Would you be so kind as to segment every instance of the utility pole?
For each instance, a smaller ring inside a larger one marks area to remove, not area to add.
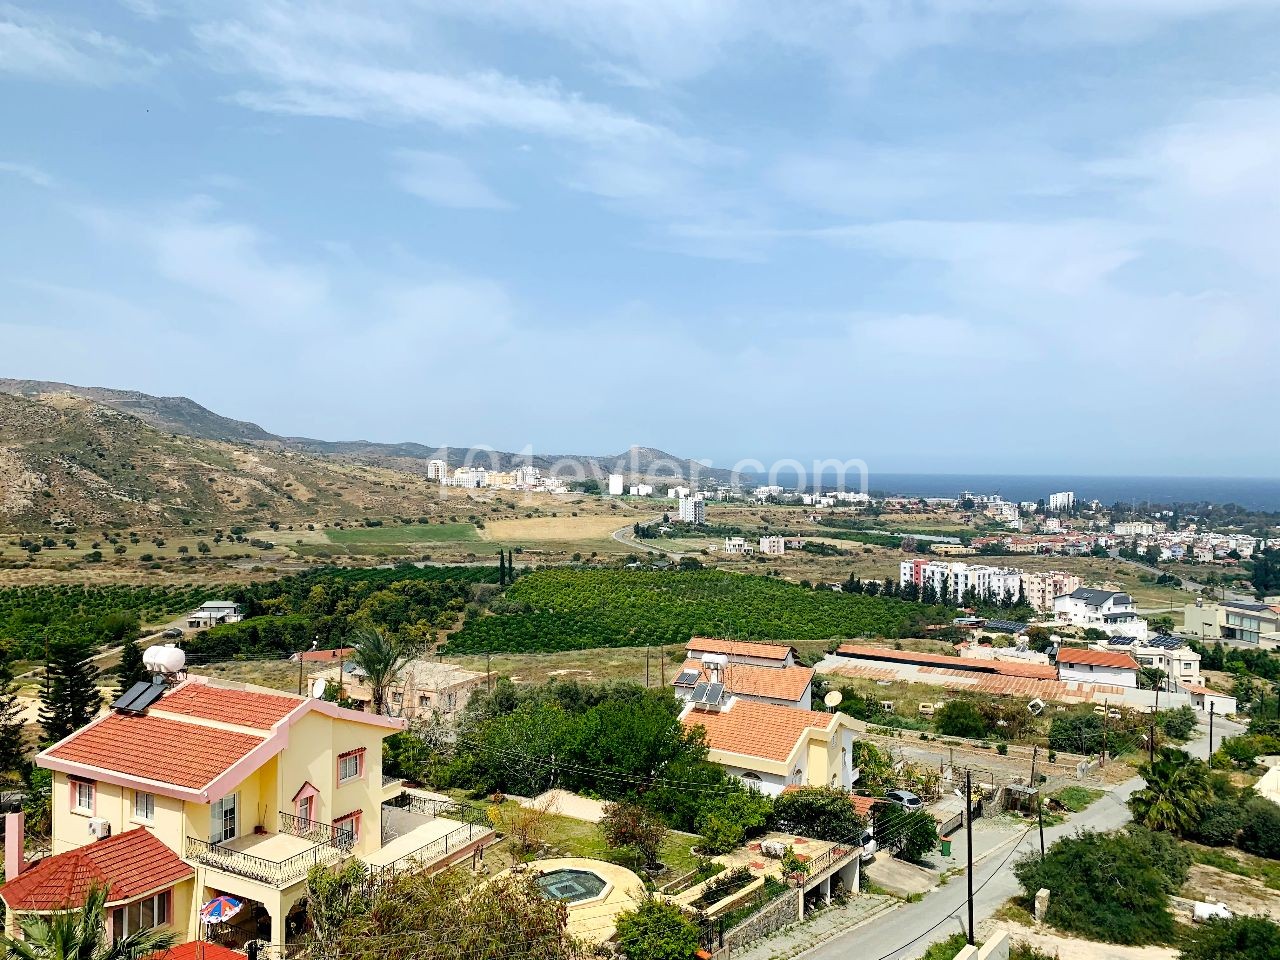
[[[1043,817],[1042,798],[1041,793],[1037,787],[1037,813],[1039,829],[1040,855],[1042,863],[1045,857],[1045,846]]]
[[[486,689],[487,695],[491,695],[492,691],[491,672],[491,652],[486,649]]]
[[[1210,699],[1209,708],[1209,736],[1208,753],[1211,762],[1213,752],[1213,742],[1214,736],[1213,729],[1216,703]]]
[[[305,656],[305,650],[299,652],[299,665],[298,688],[298,694],[303,695]],[[317,649],[319,638],[317,633],[310,648],[313,651]]]
[[[665,674],[665,643],[660,646],[660,657],[659,661],[660,677],[660,681],[663,689],[666,689]]]
[[[1104,699],[1103,729],[1102,732],[1102,750],[1100,760],[1100,767],[1105,767],[1107,755],[1107,738],[1109,718],[1109,700]]]
[[[1154,762],[1155,740],[1155,724],[1153,719],[1149,729],[1149,762],[1153,764]]]
[[[1038,744],[1033,746],[1033,752],[1031,766],[1030,783],[1032,787],[1037,787],[1036,774],[1036,763],[1038,752]]]
[[[645,650],[645,686],[646,688],[650,687],[650,647],[647,643]]]
[[[967,867],[968,923],[967,936],[969,945],[975,945],[974,915],[972,817],[972,790],[971,771],[966,769],[965,817],[966,827]]]

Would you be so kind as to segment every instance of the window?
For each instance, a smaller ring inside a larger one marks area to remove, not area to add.
[[[155,807],[155,794],[134,790],[134,819],[139,821],[150,822],[154,821]]]
[[[361,811],[356,811],[335,820],[333,826],[340,837],[344,837],[351,844],[359,843],[360,833]]]
[[[95,811],[95,783],[90,780],[71,780],[71,808],[73,812],[92,815]]]
[[[113,943],[143,930],[166,925],[170,922],[170,891],[165,891],[111,910],[111,932]]]
[[[217,801],[211,806],[210,822],[210,842],[216,844],[235,838],[238,834],[237,826],[238,816],[237,794],[231,794]]]
[[[430,709],[431,703],[429,696],[425,695],[420,695],[418,698],[418,703],[419,709]]]
[[[310,796],[299,798],[297,808],[297,816],[302,819],[307,820],[312,820],[314,798]]]
[[[391,694],[391,700],[393,704],[399,705],[403,703],[403,693],[394,690]]]
[[[343,783],[360,778],[363,774],[365,749],[360,749],[341,754],[338,759],[338,767],[337,774],[339,783]]]

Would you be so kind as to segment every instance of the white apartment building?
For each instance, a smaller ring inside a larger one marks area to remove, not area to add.
[[[619,496],[623,494],[624,490],[624,476],[621,474],[609,474],[607,484],[607,488],[609,496]]]
[[[979,597],[1001,598],[1007,594],[1017,598],[1021,585],[1021,570],[960,562],[932,561],[915,559],[900,562],[900,585],[905,586],[911,582],[920,587],[931,584],[935,593],[941,594],[945,583],[952,600],[958,602],[971,590]]]
[[[763,485],[755,488],[753,492],[756,498],[763,499],[772,496],[782,496],[785,491],[781,485]]]
[[[1048,499],[1048,509],[1053,512],[1070,510],[1074,504],[1074,492],[1068,491],[1052,493]]]
[[[753,553],[753,548],[747,544],[746,540],[742,537],[726,537],[724,541],[724,550],[726,554],[746,555]]]
[[[1054,608],[1054,600],[1059,596],[1071,593],[1082,585],[1079,576],[1061,571],[1045,571],[1043,572],[1023,572],[1021,578],[1023,594],[1028,603],[1036,610],[1042,612],[1051,612]]]
[[[1156,525],[1149,521],[1126,521],[1114,523],[1113,533],[1118,536],[1150,536],[1154,534]]]
[[[1060,681],[1069,682],[1099,683],[1118,687],[1137,688],[1139,665],[1128,654],[1077,648],[1061,647],[1056,656],[1056,665]]]
[[[1107,590],[1081,587],[1068,594],[1054,598],[1054,612],[1056,619],[1077,627],[1099,629],[1111,636],[1127,636],[1144,642],[1147,637],[1147,622],[1138,616],[1133,600],[1128,594]]]
[[[427,479],[436,480],[442,482],[448,478],[449,470],[447,462],[441,459],[431,459],[427,465]]]
[[[652,485],[646,484],[638,484],[629,486],[629,496],[649,497],[653,495],[654,489]]]
[[[786,551],[786,539],[781,536],[766,536],[759,539],[759,553],[767,555],[784,555]]]
[[[684,486],[675,486],[667,489],[666,495],[667,499],[682,499],[691,496],[691,489]]]
[[[705,502],[700,495],[682,497],[679,502],[679,518],[680,522],[698,525],[705,523]]]
[[[1201,656],[1182,640],[1169,636],[1154,636],[1143,642],[1134,641],[1127,637],[1115,637],[1105,644],[1094,644],[1093,648],[1098,650],[1128,653],[1142,667],[1153,667],[1161,670],[1171,682],[1165,688],[1171,690],[1179,686],[1203,686],[1203,679],[1200,669]]]

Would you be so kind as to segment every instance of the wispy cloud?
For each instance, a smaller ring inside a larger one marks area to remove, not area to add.
[[[35,186],[48,188],[54,185],[54,178],[41,168],[30,164],[11,161],[0,161],[0,174],[6,174],[20,178]]]
[[[456,157],[441,153],[416,150],[400,150],[394,156],[396,167],[395,181],[402,189],[435,205],[463,209],[505,209],[509,206],[465,163]]]
[[[8,5],[0,5],[0,73],[8,73],[36,80],[103,85],[137,77],[160,64],[162,59],[142,49],[91,28],[75,25]]]

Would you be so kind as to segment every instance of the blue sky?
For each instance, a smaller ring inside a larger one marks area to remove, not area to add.
[[[1280,78],[1273,64],[1280,9],[1272,0],[854,0],[784,4],[746,0],[395,0],[355,3],[265,0],[0,3],[0,374],[188,395],[218,411],[288,434],[604,454],[642,443],[727,465],[742,457],[863,458],[874,470],[1268,475],[1280,469],[1270,423],[1280,350]]]

